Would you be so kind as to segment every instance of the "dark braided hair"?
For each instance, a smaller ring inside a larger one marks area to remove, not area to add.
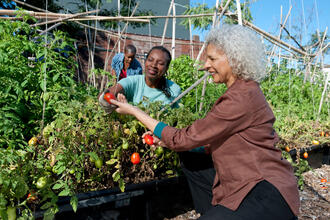
[[[154,50],[159,50],[163,52],[166,56],[166,68],[168,69],[169,66],[172,58],[170,52],[165,47],[161,46],[155,46],[151,48],[146,57],[147,58],[149,57],[150,53]],[[166,96],[167,97],[171,97],[171,92],[168,86],[167,85],[167,81],[164,75],[163,75],[159,82],[159,88]]]

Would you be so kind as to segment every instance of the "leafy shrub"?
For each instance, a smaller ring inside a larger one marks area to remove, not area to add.
[[[8,146],[12,147],[21,146],[34,134],[38,132],[42,119],[46,123],[50,122],[55,111],[56,103],[61,100],[70,100],[79,98],[79,92],[86,93],[74,80],[74,76],[76,69],[76,63],[73,56],[73,50],[67,50],[67,48],[72,48],[72,40],[67,38],[65,34],[59,31],[55,31],[52,37],[47,38],[47,45],[42,36],[41,38],[35,29],[31,29],[27,23],[23,22],[0,21],[0,147]],[[43,116],[43,108],[44,110],[44,119]]]

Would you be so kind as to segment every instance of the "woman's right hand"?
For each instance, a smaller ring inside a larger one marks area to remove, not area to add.
[[[150,131],[145,132],[142,136],[142,141],[145,145],[145,142],[144,137],[147,135],[151,135],[153,138],[153,145],[150,146],[153,147],[158,147],[156,146],[166,147],[164,143],[156,136]]]

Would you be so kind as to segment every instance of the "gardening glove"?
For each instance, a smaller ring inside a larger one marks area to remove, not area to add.
[[[100,105],[106,112],[110,114],[111,112],[112,114],[112,111],[116,109],[117,106],[112,104],[109,104],[104,98],[104,94],[110,92],[109,89],[106,89],[105,91],[100,94],[98,100]]]

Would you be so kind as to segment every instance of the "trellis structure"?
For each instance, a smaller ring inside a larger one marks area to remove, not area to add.
[[[104,32],[107,35],[109,43],[111,37],[117,38],[114,48],[120,44],[121,39],[124,39],[124,44],[127,36],[126,32],[129,22],[141,22],[150,24],[150,19],[166,19],[162,38],[159,42],[151,41],[151,33],[149,33],[150,39],[150,43],[158,43],[162,45],[165,43],[165,35],[169,19],[173,19],[171,46],[173,58],[175,53],[175,32],[176,18],[192,18],[209,16],[213,16],[213,22],[212,26],[219,26],[221,18],[225,16],[229,17],[236,21],[241,25],[248,27],[256,32],[273,44],[272,50],[268,54],[268,64],[270,64],[272,57],[278,56],[278,66],[281,59],[288,59],[292,61],[303,58],[306,66],[305,73],[305,81],[310,72],[315,73],[317,60],[320,59],[319,63],[322,69],[324,64],[322,58],[323,51],[329,47],[329,44],[323,45],[327,31],[326,29],[323,36],[319,36],[318,47],[318,51],[313,54],[309,53],[307,49],[303,48],[290,34],[286,28],[286,24],[292,8],[291,6],[283,22],[282,19],[282,6],[281,9],[281,17],[279,34],[275,36],[265,31],[251,23],[243,19],[240,4],[240,0],[236,0],[237,11],[232,12],[227,9],[232,0],[228,0],[223,7],[224,1],[219,2],[219,0],[215,0],[216,9],[214,13],[189,15],[176,15],[175,10],[175,0],[171,0],[167,15],[157,16],[134,16],[135,11],[138,7],[137,4],[129,17],[120,16],[120,0],[118,0],[119,13],[117,17],[106,16],[90,15],[98,12],[98,6],[95,10],[82,13],[72,14],[53,13],[36,7],[20,1],[14,0],[17,3],[38,11],[26,11],[26,13],[38,19],[47,19],[46,22],[39,22],[30,26],[38,26],[47,24],[55,24],[41,32],[41,35],[60,25],[65,21],[74,22],[86,28],[95,30],[94,45],[92,49],[88,48],[91,62],[90,68],[94,66],[93,61],[95,50],[96,31]],[[116,21],[125,22],[125,25],[121,30],[119,26],[118,32],[105,30],[97,27],[97,22],[95,27],[81,23],[81,21],[110,21]],[[319,104],[318,115],[325,99],[328,103],[328,85],[330,80],[329,71],[325,78],[324,87],[321,100]],[[293,39],[298,46],[298,48],[282,40],[281,38],[283,30]],[[204,81],[203,92],[202,96],[203,98],[208,72],[202,78],[206,80],[200,80],[192,86],[179,97],[175,101],[181,98],[202,81]],[[0,15],[7,15],[14,16],[17,12],[14,10],[0,10]],[[114,50],[109,54],[109,46],[105,59],[104,71],[107,71],[108,63],[111,56]],[[196,62],[199,60],[206,45],[203,45],[196,58]],[[101,82],[100,90],[103,90],[103,86],[108,82],[104,75]],[[190,40],[189,44],[193,52],[193,46],[190,28]],[[22,19],[17,17],[0,17],[2,19]],[[96,87],[95,77],[95,73],[92,76],[92,84]],[[281,50],[287,51],[290,55],[282,54]],[[280,48],[278,54],[275,55],[276,47]],[[310,71],[314,62],[314,70]],[[199,109],[202,109],[202,101]],[[118,46],[118,51],[120,50],[120,46]],[[134,37],[130,37],[134,41]]]

